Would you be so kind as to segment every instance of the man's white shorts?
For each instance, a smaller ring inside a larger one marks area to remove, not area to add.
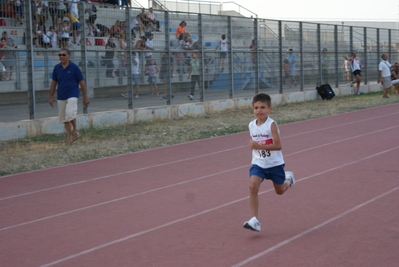
[[[79,98],[73,97],[66,100],[57,100],[59,120],[61,124],[62,123],[69,122],[75,119],[77,115],[78,99]]]
[[[383,86],[382,84],[383,88],[387,89],[385,88],[389,88],[393,85],[392,84],[391,76],[386,76],[388,77],[383,77]]]

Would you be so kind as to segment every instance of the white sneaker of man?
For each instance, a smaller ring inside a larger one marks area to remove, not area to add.
[[[255,231],[260,232],[261,228],[261,226],[260,222],[256,217],[252,217],[250,220],[245,222],[243,226],[244,228],[249,229],[253,231]]]
[[[285,172],[286,179],[290,180],[291,182],[290,187],[291,187],[296,183],[293,173],[294,172],[288,171]]]

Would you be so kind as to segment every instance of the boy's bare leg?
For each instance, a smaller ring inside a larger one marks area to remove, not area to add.
[[[258,194],[262,179],[257,176],[251,176],[250,179],[249,192],[250,190],[250,203],[252,216],[258,218],[259,199]]]
[[[282,195],[283,194],[287,191],[291,184],[291,180],[286,179],[283,184],[280,185],[273,183],[275,190],[275,191],[278,195]]]
[[[71,143],[72,141],[71,126],[71,122],[65,122],[64,125],[67,137],[66,139],[67,143]]]

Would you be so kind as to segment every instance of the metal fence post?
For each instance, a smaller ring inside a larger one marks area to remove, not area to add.
[[[260,61],[259,48],[259,42],[258,38],[259,34],[258,30],[259,30],[258,18],[255,18],[254,21],[254,34],[255,52],[255,60],[256,64],[251,67],[254,67],[256,69],[251,69],[254,71],[255,87],[255,93],[258,93],[260,89],[259,82]]]
[[[338,88],[339,86],[339,72],[338,55],[338,26],[336,25],[334,25],[334,46],[335,64],[335,87]]]
[[[200,100],[201,102],[205,101],[205,80],[204,61],[204,54],[202,41],[203,33],[203,19],[202,14],[198,14],[198,20],[199,30],[198,35],[200,46],[200,71],[201,69],[200,82],[201,86],[200,91]]]
[[[318,81],[317,86],[320,86],[322,83],[322,69],[321,52],[321,41],[320,30],[321,32],[320,24],[317,24],[317,41],[318,59]]]
[[[380,29],[378,28],[376,29],[377,39],[377,60],[380,56]],[[378,73],[378,65],[377,63],[376,70]],[[378,75],[377,77],[377,83],[379,82]]]
[[[365,66],[364,70],[365,76],[364,74],[365,79],[364,80],[364,84],[367,85],[368,77],[368,68],[367,61],[368,63],[367,46],[367,29],[365,26],[363,29],[364,46],[365,51],[364,60],[364,66]]]
[[[27,39],[26,45],[27,51],[27,55],[26,59],[27,65],[26,64],[27,72],[27,87],[28,99],[29,115],[30,119],[36,119],[36,105],[35,86],[33,74],[34,58],[33,44],[32,31],[32,25],[31,21],[32,15],[32,1],[25,1],[25,10],[29,12],[25,17],[25,25],[27,25],[26,37]]]
[[[231,85],[231,89],[229,93],[229,98],[233,98],[234,96],[234,89],[235,91],[234,84],[234,72],[233,63],[234,61],[233,56],[233,52],[232,39],[233,41],[232,32],[232,17],[228,15],[227,35],[228,37],[228,45],[229,65],[229,76]]]
[[[301,58],[300,65],[301,66],[300,69],[301,69],[300,72],[301,77],[300,86],[300,91],[303,91],[304,87],[304,68],[303,51],[303,23],[301,22],[299,22],[299,46],[300,60]]]
[[[278,63],[279,71],[279,81],[280,85],[279,92],[281,95],[283,92],[283,64],[282,45],[282,21],[278,21],[278,36],[279,54],[279,65]]]

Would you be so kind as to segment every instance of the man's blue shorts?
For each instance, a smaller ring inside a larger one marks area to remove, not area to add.
[[[265,169],[262,168],[256,165],[252,165],[249,171],[249,176],[257,176],[263,180],[265,179],[273,181],[273,183],[280,185],[282,185],[286,179],[284,170],[285,164]]]

